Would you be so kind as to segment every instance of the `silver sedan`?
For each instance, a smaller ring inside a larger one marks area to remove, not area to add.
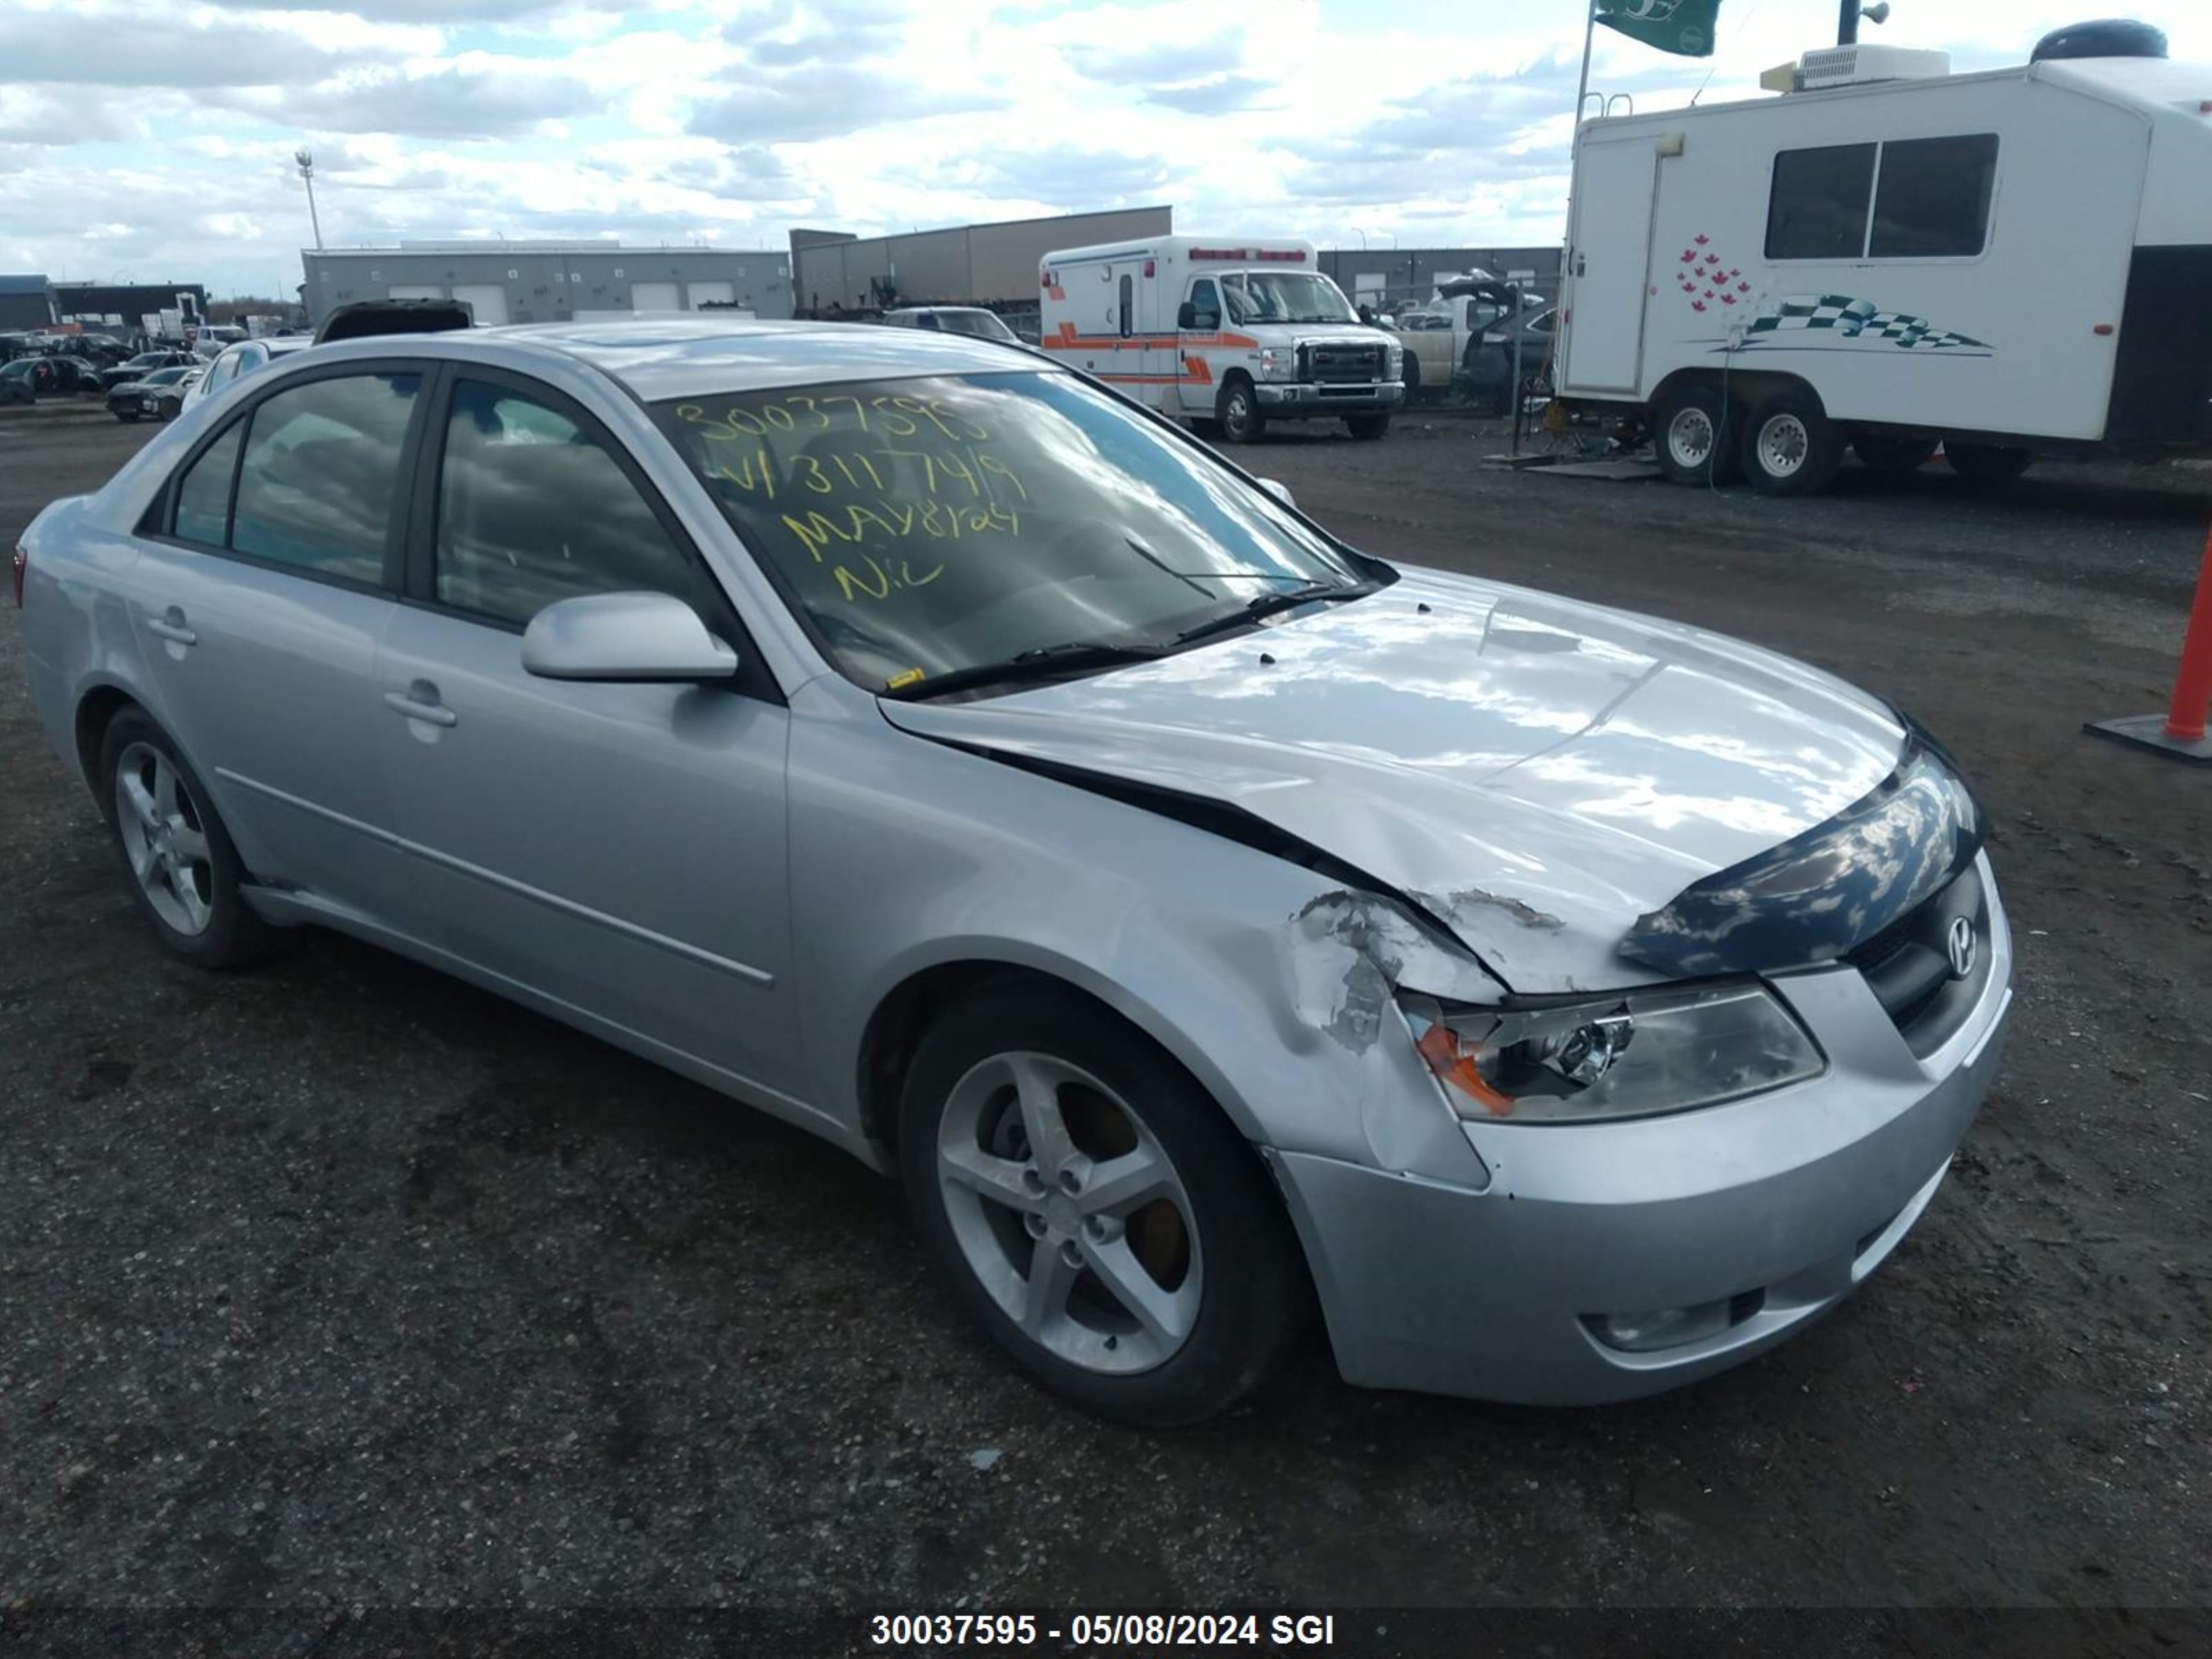
[[[250,962],[303,924],[343,930],[486,987],[821,1135],[902,1182],[953,1297],[1034,1377],[1093,1410],[1151,1425],[1198,1419],[1251,1389],[1313,1300],[1352,1382],[1540,1403],[1614,1401],[1690,1381],[1757,1354],[1837,1304],[1887,1256],[1933,1198],[1998,1064],[2011,954],[1974,800],[1945,752],[1895,710],[1811,668],[1711,634],[1479,579],[1394,566],[1345,544],[1206,447],[1075,374],[945,333],[700,319],[370,338],[296,354],[196,404],[97,494],[48,507],[15,556],[34,702],[54,748],[90,787],[149,925],[168,948],[213,967]]]

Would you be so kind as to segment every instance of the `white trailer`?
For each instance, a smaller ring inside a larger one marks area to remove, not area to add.
[[[1577,133],[1557,386],[1566,418],[1649,432],[1667,476],[1692,484],[1741,472],[1770,494],[1810,493],[1830,483],[1848,444],[1869,466],[1910,471],[1942,447],[1957,471],[1984,479],[2016,477],[2037,450],[2212,453],[2212,70],[2142,55],[2055,56],[2005,70],[1951,76],[1943,55],[1862,46],[1805,54],[1779,98],[1588,122]],[[2146,51],[2140,26],[2101,26],[2104,35],[2075,31],[2072,49]]]
[[[1363,324],[1334,283],[1319,270],[1313,245],[1306,241],[1174,235],[1057,252],[1040,262],[1041,347],[1058,358],[1172,416],[1190,419],[1200,430],[1238,443],[1256,439],[1271,420],[1343,418],[1355,439],[1380,439],[1403,397],[1401,348],[1392,335]]]

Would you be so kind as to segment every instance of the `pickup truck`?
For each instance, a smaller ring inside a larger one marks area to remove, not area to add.
[[[1454,392],[1498,413],[1508,409],[1513,335],[1505,319],[1512,304],[1510,285],[1493,278],[1460,278],[1446,286],[1454,292],[1398,313],[1393,333],[1404,348],[1407,402],[1421,397],[1442,398]],[[1544,302],[1536,295],[1522,295],[1522,351],[1523,380],[1540,374],[1547,357],[1555,313],[1532,309]]]

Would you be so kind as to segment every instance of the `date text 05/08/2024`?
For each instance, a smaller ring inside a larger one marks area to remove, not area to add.
[[[1030,1648],[1041,1640],[1082,1648],[1125,1648],[1145,1652],[1167,1648],[1325,1648],[1335,1644],[1335,1615],[1120,1612],[1054,1618],[1026,1613],[930,1613],[871,1615],[869,1635],[873,1644],[888,1649],[962,1647],[1005,1650]]]

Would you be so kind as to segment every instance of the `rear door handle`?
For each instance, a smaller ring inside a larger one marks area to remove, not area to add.
[[[197,643],[197,634],[185,625],[185,613],[177,605],[170,605],[161,615],[147,618],[146,625],[149,632],[179,645],[191,646]]]
[[[386,707],[408,718],[422,720],[440,726],[449,727],[457,725],[458,714],[440,701],[435,688],[426,682],[417,681],[406,691],[386,691],[382,696]]]

